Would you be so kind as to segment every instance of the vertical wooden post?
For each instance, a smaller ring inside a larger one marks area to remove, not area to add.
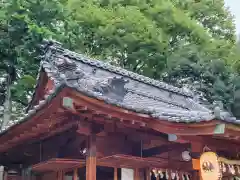
[[[150,168],[146,168],[145,171],[146,176],[146,180],[151,180],[150,173]]]
[[[191,151],[197,153],[202,153],[203,149],[203,143],[199,142],[191,142]],[[193,172],[192,176],[193,174],[193,180],[201,180],[202,178],[201,177],[200,170],[196,170],[198,171]]]
[[[192,174],[192,179],[195,180],[201,180],[201,176],[199,172],[200,171],[194,171]]]
[[[78,180],[78,168],[75,168],[74,171],[73,180]]]
[[[140,180],[140,178],[139,169],[137,167],[134,171],[134,180]]]
[[[114,171],[114,180],[118,180],[118,170],[115,166]]]
[[[87,155],[86,170],[86,180],[96,180],[96,136],[95,134],[91,134],[88,139],[88,151]]]
[[[57,175],[58,173],[58,180],[63,180],[64,174],[64,172],[60,170],[61,171],[58,171]]]

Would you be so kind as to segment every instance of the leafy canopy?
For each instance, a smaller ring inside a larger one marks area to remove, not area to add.
[[[38,0],[10,0],[1,2],[0,11],[0,67],[1,71],[0,92],[0,106],[6,101],[6,94],[8,87],[11,87],[13,108],[21,109],[27,102],[33,91],[39,66],[39,61],[36,57],[39,53],[38,44],[45,38],[53,38],[61,42],[68,48],[108,61],[113,64],[141,74],[179,86],[187,86],[200,94],[211,103],[215,101],[222,101],[226,109],[239,117],[237,110],[240,98],[240,85],[238,85],[240,61],[239,46],[237,46],[233,18],[228,10],[224,8],[224,0],[123,0],[87,0],[83,1],[75,0],[50,0],[46,1]],[[10,84],[6,83],[6,74],[11,76]],[[11,119],[15,119],[14,112]]]

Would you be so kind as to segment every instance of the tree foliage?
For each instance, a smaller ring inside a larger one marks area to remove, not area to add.
[[[140,1],[136,0],[92,0],[84,1],[70,0],[69,6],[73,14],[77,28],[75,34],[79,38],[74,44],[82,50],[94,56],[100,56],[108,60],[112,63],[136,72],[156,79],[160,79],[179,86],[186,86],[198,92],[211,103],[215,101],[222,101],[226,109],[233,112],[234,103],[236,103],[235,92],[236,87],[235,85],[238,74],[233,67],[239,64],[239,55],[236,51],[236,42],[235,29],[232,21],[232,17],[228,10],[224,8],[224,0],[218,0],[214,1],[204,0],[200,1],[192,0],[144,0]]]
[[[46,1],[38,0],[9,0],[1,2],[0,11],[0,67],[1,71],[0,90],[0,105],[6,102],[7,88],[11,87],[11,100],[13,104],[21,109],[27,104],[27,100],[31,95],[38,70],[39,60],[35,57],[39,54],[38,45],[44,37],[57,39],[63,43],[67,48],[106,60],[113,64],[141,74],[179,86],[186,86],[198,92],[211,103],[215,101],[222,101],[226,109],[239,117],[237,110],[240,98],[240,86],[238,82],[240,69],[239,50],[236,42],[235,29],[232,21],[232,17],[228,10],[224,8],[224,0],[147,0],[87,0],[83,1],[75,0],[50,0]],[[7,83],[6,78],[9,74],[11,82]]]
[[[62,4],[55,0],[44,1],[36,0],[11,0],[7,1],[3,1],[0,7],[0,55],[1,83],[0,90],[1,94],[0,98],[1,105],[5,104],[3,111],[3,126],[11,119],[15,119],[14,112],[12,111],[18,111],[18,106],[21,110],[28,102],[28,98],[32,93],[40,61],[36,58],[39,54],[39,45],[42,41],[44,37],[51,37],[59,30],[57,25],[61,20],[65,20],[63,16],[63,8],[61,8]],[[11,105],[12,100],[15,105],[13,109]]]

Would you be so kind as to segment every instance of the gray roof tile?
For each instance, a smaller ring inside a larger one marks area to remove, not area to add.
[[[189,123],[214,120],[212,119],[217,119],[236,124],[240,124],[240,120],[237,120],[228,113],[224,112],[217,113],[207,108],[199,102],[196,99],[193,93],[172,86],[162,82],[151,79],[112,65],[96,60],[94,60],[66,49],[62,48],[60,43],[51,41],[46,41],[42,47],[44,51],[43,55],[39,57],[43,60],[41,62],[40,73],[43,69],[50,79],[54,80],[55,85],[55,89],[44,96],[44,99],[39,101],[37,106],[32,107],[31,101],[26,115],[19,121],[14,122],[13,124],[19,124],[33,116],[36,112],[44,107],[56,94],[59,90],[66,86],[74,89],[88,96],[105,101],[106,103],[121,107],[132,111],[149,115],[160,120],[164,120],[172,122],[183,123]],[[8,126],[3,128],[1,134],[5,132],[12,124],[8,124]],[[39,83],[37,83],[36,88],[38,87]]]
[[[151,79],[112,65],[96,60],[94,60],[66,49],[62,48],[60,44],[47,41],[45,47],[45,56],[43,56],[42,65],[49,77],[53,79],[56,84],[64,84],[81,92],[96,98],[101,99],[108,103],[138,112],[148,114],[156,118],[178,122],[193,122],[208,121],[214,119],[214,113],[195,100],[193,93],[184,91],[183,89],[177,88],[162,82]]]

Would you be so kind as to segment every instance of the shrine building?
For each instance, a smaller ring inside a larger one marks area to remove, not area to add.
[[[45,41],[42,46],[41,63],[36,88],[25,115],[4,128],[0,134],[0,165],[4,166],[3,180],[168,180],[235,180],[240,179],[240,121],[218,107],[211,109],[202,103],[193,93],[108,64],[98,60],[94,60],[64,48],[60,43],[52,41]]]

